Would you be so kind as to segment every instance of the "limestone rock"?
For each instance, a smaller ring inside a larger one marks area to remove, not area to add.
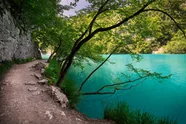
[[[29,86],[28,91],[32,92],[37,90],[39,88],[37,87],[30,87]]]
[[[67,107],[69,102],[66,95],[61,92],[60,89],[60,88],[53,86],[49,87],[51,88],[52,95],[54,99],[55,100],[60,103],[60,104],[62,108],[66,108]]]
[[[66,115],[64,111],[61,111],[61,115],[66,117]]]
[[[35,73],[34,76],[38,79],[42,79],[42,78],[41,74],[39,74]]]
[[[46,111],[45,114],[45,116],[46,114],[50,121],[53,117],[53,116],[50,111]]]
[[[46,69],[41,69],[41,74],[44,74],[45,70]]]
[[[39,70],[41,73],[41,70],[45,68],[45,64],[44,64],[41,62],[38,63],[31,67],[35,69],[35,70]]]
[[[36,82],[32,81],[28,81],[30,82],[26,82],[25,85],[36,85]]]
[[[34,42],[31,37],[31,31],[28,31],[23,33],[16,25],[15,19],[12,16],[8,10],[4,7],[3,10],[4,12],[0,14],[0,62],[3,61],[7,60],[20,59],[33,58],[37,58],[41,57],[41,56],[38,51],[37,46]]]
[[[39,80],[38,83],[41,84],[47,84],[48,82],[48,80],[46,79],[41,79],[43,80]]]
[[[77,122],[78,121],[83,121],[81,119],[77,118],[75,118]]]
[[[34,96],[41,94],[41,91],[36,91],[32,93]]]

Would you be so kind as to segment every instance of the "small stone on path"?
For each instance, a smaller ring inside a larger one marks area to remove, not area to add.
[[[61,111],[61,115],[66,117],[66,115],[64,111]]]
[[[76,121],[83,121],[81,119],[77,118],[76,117]]]
[[[25,83],[25,85],[36,85],[36,82],[32,81],[28,81],[30,82]]]
[[[5,81],[1,84],[5,85],[9,85],[12,84],[8,81]]]
[[[53,117],[53,116],[50,111],[46,111],[45,113],[48,117],[50,121]]]
[[[28,91],[33,92],[31,91],[35,91],[39,88],[37,87],[30,87],[29,86]]]
[[[34,95],[38,95],[42,93],[39,91],[34,92],[32,94]]]
[[[45,69],[41,69],[41,74],[44,74]]]
[[[34,76],[38,79],[42,79],[42,78],[41,74],[34,74]]]
[[[48,80],[44,79],[41,80],[37,82],[40,84],[47,84],[48,82]]]

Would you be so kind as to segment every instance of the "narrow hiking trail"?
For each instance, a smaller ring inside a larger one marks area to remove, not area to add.
[[[31,67],[39,62],[45,62],[42,60],[38,60],[24,64],[20,64],[20,65],[15,64],[8,72],[4,77],[4,78],[0,83],[1,84],[0,89],[0,124],[111,124],[111,122],[110,121],[102,120],[90,119],[85,116],[81,114],[75,110],[68,108],[64,108],[60,107],[59,103],[55,102],[48,92],[48,85],[43,85],[36,83],[40,80],[33,75],[40,75],[40,71],[35,70]]]

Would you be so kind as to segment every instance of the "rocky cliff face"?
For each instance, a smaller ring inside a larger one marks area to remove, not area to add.
[[[32,57],[32,58],[36,58],[40,57],[40,53],[39,53],[36,45],[33,41],[31,37],[31,32],[27,31],[28,32],[21,33],[21,30],[17,27],[16,27],[14,18],[11,15],[9,11],[4,8],[3,10],[3,6],[1,3],[0,8],[1,8],[0,19],[0,62],[6,60],[20,59],[24,59]]]

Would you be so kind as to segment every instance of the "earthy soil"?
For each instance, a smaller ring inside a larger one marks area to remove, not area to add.
[[[35,60],[37,61],[30,62],[25,64],[15,65],[12,67],[4,77],[2,81],[0,81],[1,86],[0,87],[0,124],[111,124],[112,122],[105,120],[99,120],[87,118],[87,117],[81,114],[75,110],[68,108],[63,108],[53,99],[48,91],[49,87],[48,85],[39,84],[37,83],[39,79],[34,76],[35,75],[40,75],[40,71],[35,70],[31,67],[39,62],[45,62],[40,60]]]

